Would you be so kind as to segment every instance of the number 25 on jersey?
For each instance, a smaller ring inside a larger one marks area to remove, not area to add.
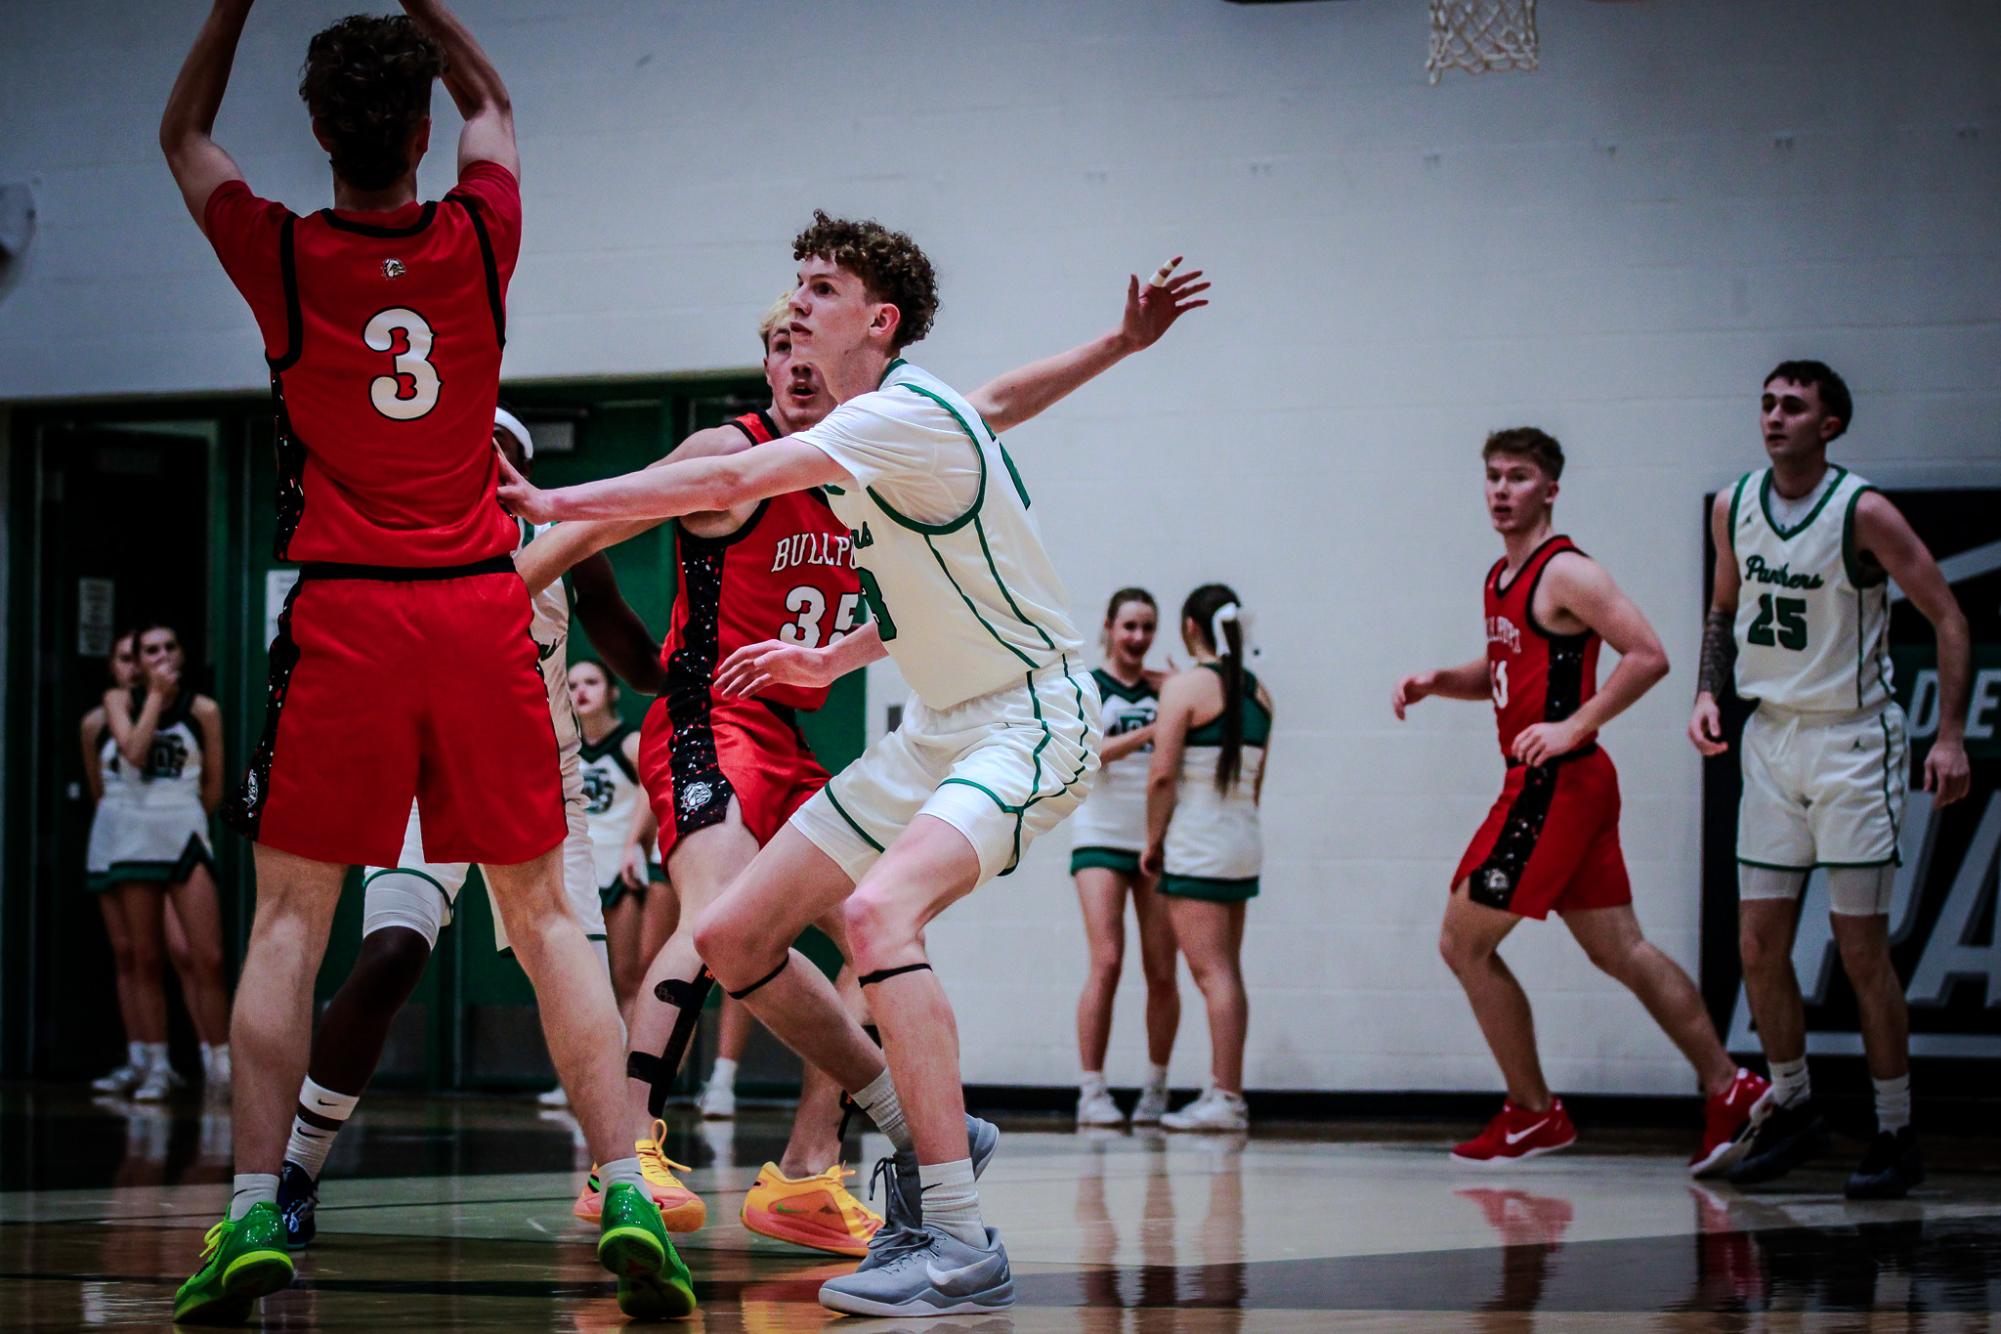
[[[395,421],[418,420],[432,411],[437,403],[442,379],[429,359],[434,337],[432,328],[422,315],[406,307],[391,307],[373,315],[363,329],[363,342],[372,351],[390,354],[389,371],[369,381],[370,402],[378,413]]]

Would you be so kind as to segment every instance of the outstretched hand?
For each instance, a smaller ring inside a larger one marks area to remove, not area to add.
[[[534,486],[496,449],[500,464],[501,474],[497,495],[502,505],[511,513],[531,523],[547,522],[555,517],[545,492]]]
[[[728,698],[749,698],[772,686],[797,686],[816,688],[831,684],[834,678],[825,652],[786,641],[773,639],[745,646],[732,653],[719,668],[715,680],[716,692]]]
[[[1210,304],[1207,300],[1197,298],[1212,285],[1199,281],[1204,271],[1175,272],[1184,257],[1177,256],[1161,267],[1154,276],[1162,279],[1160,286],[1151,281],[1143,284],[1137,274],[1130,276],[1121,332],[1122,339],[1132,351],[1151,347],[1185,312]]]

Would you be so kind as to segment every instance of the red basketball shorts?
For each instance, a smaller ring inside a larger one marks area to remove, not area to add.
[[[705,687],[670,688],[648,710],[642,729],[639,773],[657,818],[663,865],[679,838],[723,821],[733,798],[743,824],[762,847],[803,803],[828,782],[828,776],[799,730],[791,710],[756,700],[717,700]]]
[[[533,859],[562,843],[566,832],[556,736],[530,625],[530,601],[509,557],[446,570],[393,571],[375,567],[307,566],[288,600],[271,651],[271,682],[265,729],[240,790],[224,814],[231,825],[258,843],[315,861],[396,866],[414,798],[420,810],[426,860],[511,865]]]
[[[1590,749],[1539,767],[1512,764],[1507,771],[1502,792],[1458,865],[1452,884],[1467,880],[1472,901],[1539,921],[1549,914],[1620,906],[1632,902],[1630,884],[1618,837],[1620,802],[1616,771],[1609,757],[1594,744]]]

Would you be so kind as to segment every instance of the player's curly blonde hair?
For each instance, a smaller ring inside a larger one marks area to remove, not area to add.
[[[824,210],[815,210],[814,223],[799,233],[794,242],[794,260],[821,257],[859,276],[873,299],[897,306],[901,316],[893,346],[898,351],[922,339],[931,327],[939,305],[935,272],[930,260],[907,234],[891,230],[874,220],[833,219]]]

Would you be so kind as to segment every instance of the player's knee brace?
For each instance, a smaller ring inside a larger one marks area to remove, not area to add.
[[[649,1084],[647,1104],[650,1115],[659,1117],[662,1113],[674,1079],[696,1028],[702,1007],[716,979],[704,966],[693,980],[665,979],[654,988],[654,998],[677,1009],[675,1024],[660,1055],[656,1057],[642,1052],[629,1052],[626,1069],[628,1077]]]
[[[451,910],[436,886],[425,877],[402,870],[379,871],[369,879],[365,888],[362,933],[365,937],[393,926],[418,933],[433,950],[442,928],[451,921]]]
[[[927,961],[878,970],[859,976],[859,985],[866,987],[899,975],[916,971],[932,969]]]
[[[1888,914],[1895,881],[1895,864],[1886,864],[1881,866],[1851,866],[1826,868],[1830,909],[1833,914],[1847,916],[1872,916]]]
[[[746,987],[736,990],[726,990],[726,994],[732,999],[741,1000],[756,992],[773,980],[788,967],[792,953],[788,950],[776,967],[759,979]]]

